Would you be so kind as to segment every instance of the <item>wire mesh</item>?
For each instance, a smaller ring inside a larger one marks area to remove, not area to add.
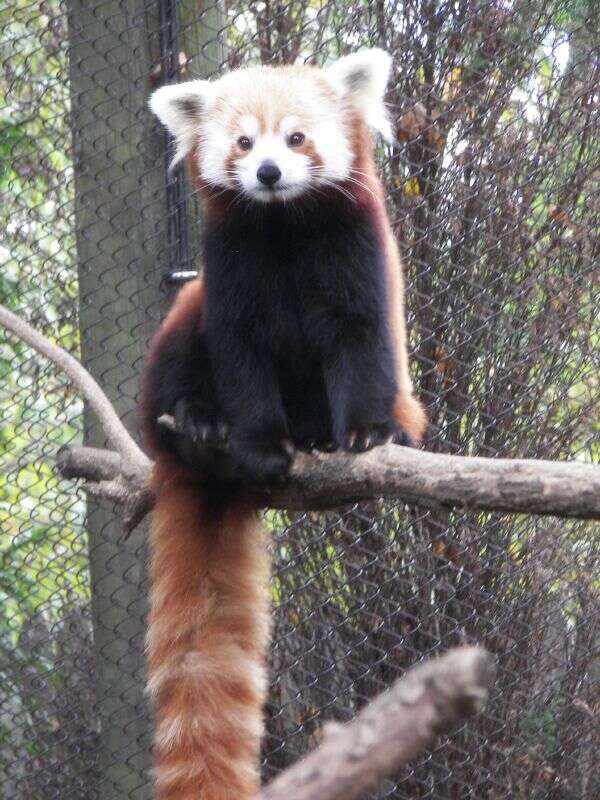
[[[198,211],[183,172],[166,177],[169,144],[145,108],[150,89],[165,82],[210,76],[247,63],[322,62],[362,46],[381,45],[395,56],[388,99],[399,141],[379,152],[392,218],[405,261],[415,383],[432,419],[427,449],[453,454],[599,460],[600,231],[600,24],[594,0],[309,0],[240,2],[0,0],[0,300],[86,363],[134,431],[139,371],[148,340],[174,292],[171,284],[198,267]],[[479,641],[498,657],[500,671],[492,700],[483,716],[381,786],[372,798],[592,799],[598,796],[600,603],[598,523],[469,512],[434,511],[374,501],[327,514],[268,514],[274,553],[274,632],[264,771],[266,780],[317,742],[324,719],[346,719],[414,662],[461,642]],[[50,463],[59,446],[82,439],[99,444],[103,437],[62,374],[15,339],[0,332],[0,798],[76,800],[150,797],[148,713],[144,699],[145,546],[143,529],[123,545],[112,509],[87,503],[75,486],[56,477]]]

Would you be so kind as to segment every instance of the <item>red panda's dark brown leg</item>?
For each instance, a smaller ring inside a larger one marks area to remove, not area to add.
[[[146,439],[152,447],[176,453],[192,466],[198,466],[193,459],[195,442],[222,442],[227,434],[227,426],[218,404],[213,382],[212,371],[204,334],[204,294],[201,280],[196,280],[184,287],[178,296],[173,307],[154,338],[144,375],[142,409]],[[176,432],[164,429],[156,421],[163,413],[175,417]]]

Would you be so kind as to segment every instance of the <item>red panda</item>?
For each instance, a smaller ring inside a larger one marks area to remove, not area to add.
[[[408,370],[402,271],[374,164],[370,128],[392,137],[383,99],[390,69],[390,56],[376,48],[344,57],[325,70],[307,66],[261,67],[236,70],[213,82],[197,81],[159,88],[150,99],[151,109],[176,139],[175,163],[188,158],[194,184],[202,199],[204,275],[184,287],[153,341],[142,383],[142,418],[147,443],[155,459],[151,609],[148,635],[149,689],[156,706],[157,728],[155,738],[156,795],[159,800],[248,800],[257,795],[269,619],[267,556],[252,495],[220,474],[218,459],[198,461],[193,442],[225,439],[241,473],[256,482],[284,478],[296,449],[343,449],[358,452],[386,442],[418,443],[426,425],[424,412],[414,396]],[[166,412],[175,416],[175,433],[157,426],[157,418]]]

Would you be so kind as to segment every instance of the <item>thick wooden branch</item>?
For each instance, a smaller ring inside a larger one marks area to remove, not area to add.
[[[270,508],[294,510],[318,510],[340,506],[351,502],[382,497],[425,506],[518,513],[530,513],[575,518],[600,518],[600,466],[575,462],[559,462],[465,457],[430,453],[392,445],[387,445],[359,455],[345,453],[315,454],[298,453],[293,462],[288,481],[268,487],[252,487],[260,504]],[[58,470],[64,477],[81,478],[96,484],[95,493],[99,496],[101,481],[115,482],[131,487],[133,493],[144,492],[144,508],[150,508],[151,498],[147,489],[148,468],[134,474],[124,474],[118,454],[88,448],[70,447],[62,449],[58,459]],[[118,494],[109,487],[106,498],[119,501]]]
[[[448,733],[464,720],[482,709],[495,675],[494,661],[484,650],[473,646],[454,649],[440,658],[414,667],[390,689],[374,700],[350,724],[325,726],[322,744],[308,755],[286,770],[263,790],[260,800],[353,800],[375,786],[385,777],[392,774],[429,746],[438,735]]]
[[[445,455],[389,445],[358,456],[338,454],[297,457],[292,468],[289,484],[276,492],[277,507],[302,508],[302,498],[308,498],[308,508],[317,508],[339,504],[345,501],[370,499],[378,497],[393,498],[425,506],[596,519],[600,518],[600,466],[575,462],[557,462],[537,460],[499,459]]]
[[[343,453],[296,455],[288,479],[283,483],[268,487],[250,487],[264,506],[283,509],[317,510],[377,497],[392,498],[425,506],[517,513],[530,513],[587,519],[600,519],[600,466],[578,462],[560,462],[466,457],[437,454],[388,445],[361,455]],[[127,518],[126,528],[142,518],[153,504],[147,483],[151,463],[132,439],[101,389],[76,359],[49,341],[5,308],[0,305],[0,323],[39,352],[49,358],[71,378],[91,405],[117,453],[74,447],[62,452],[58,460],[58,468],[62,475],[89,481],[84,487],[89,493],[124,504]]]

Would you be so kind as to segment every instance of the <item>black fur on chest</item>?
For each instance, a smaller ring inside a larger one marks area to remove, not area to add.
[[[280,205],[244,211],[206,227],[204,245],[206,298],[207,302],[206,334],[211,360],[227,361],[230,357],[227,342],[240,341],[263,362],[270,362],[277,376],[282,400],[291,430],[301,435],[330,436],[331,416],[323,375],[323,360],[365,334],[382,343],[381,361],[390,362],[386,283],[382,248],[377,230],[363,210],[350,204],[333,207],[297,210]],[[242,358],[238,347],[232,347],[230,369],[237,370],[236,359]]]
[[[374,324],[384,321],[386,305],[385,274],[380,242],[375,227],[361,210],[340,206],[330,210],[315,209],[301,212],[278,205],[243,213],[221,223],[207,226],[204,247],[208,315],[206,328],[209,332],[224,325],[233,325],[275,357],[284,359],[304,355],[318,356],[324,342],[344,325],[349,334],[353,321],[367,318]]]

